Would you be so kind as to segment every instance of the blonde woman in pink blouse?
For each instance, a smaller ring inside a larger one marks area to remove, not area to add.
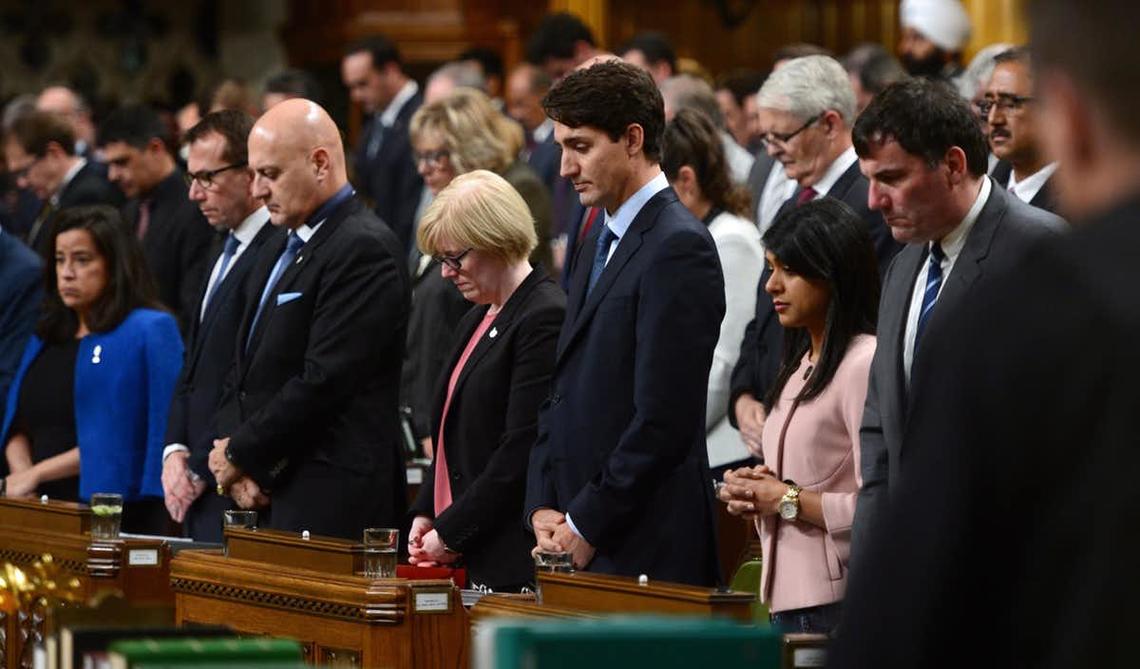
[[[787,337],[780,371],[766,403],[769,415],[761,438],[765,465],[728,472],[719,494],[732,514],[755,517],[762,542],[764,563],[760,595],[769,606],[773,623],[789,632],[830,632],[836,623],[846,583],[851,526],[860,482],[859,432],[875,340],[879,282],[873,246],[858,217],[844,204],[829,197],[786,211],[763,236],[770,276],[765,285]]]

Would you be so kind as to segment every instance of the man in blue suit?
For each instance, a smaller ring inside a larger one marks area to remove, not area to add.
[[[230,498],[204,492],[217,486],[207,465],[213,437],[210,431],[226,375],[234,359],[237,333],[246,304],[242,284],[269,244],[285,235],[268,224],[269,212],[250,192],[253,173],[248,166],[247,140],[254,121],[246,112],[225,110],[208,114],[185,134],[189,148],[187,177],[191,180],[189,195],[212,226],[225,232],[214,243],[188,328],[186,356],[169,415],[163,461],[163,487],[166,506],[173,520],[183,522],[185,535],[201,541],[222,541],[222,512],[233,507]]]
[[[0,398],[7,398],[8,388],[17,369],[24,349],[36,323],[42,297],[41,286],[41,260],[22,242],[7,231],[0,230]],[[4,420],[5,404],[0,402],[0,422]],[[0,465],[0,469],[7,471],[6,465]]]
[[[542,103],[555,124],[555,139],[562,149],[561,175],[571,180],[583,206],[604,208],[604,215],[581,246],[570,285],[566,320],[560,336],[551,393],[540,414],[539,435],[530,460],[525,518],[535,532],[538,550],[570,552],[578,569],[704,585],[718,581],[712,490],[705,445],[704,407],[708,374],[725,307],[723,278],[715,246],[705,227],[681,204],[659,168],[665,109],[659,92],[647,73],[627,63],[603,62],[570,74],[552,89]]]

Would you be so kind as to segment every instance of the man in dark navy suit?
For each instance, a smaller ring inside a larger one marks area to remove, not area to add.
[[[725,307],[723,279],[716,249],[706,228],[681,204],[659,168],[665,109],[659,92],[647,72],[626,63],[603,62],[567,75],[544,99],[545,110],[555,122],[555,139],[562,148],[561,174],[571,180],[583,205],[604,209],[604,214],[582,246],[571,282],[566,320],[560,336],[551,394],[541,412],[538,438],[531,455],[524,518],[534,531],[538,550],[570,552],[578,569],[710,586],[718,580],[713,498],[705,443],[704,406],[708,374]]]
[[[255,173],[252,194],[266,203],[273,226],[289,229],[287,238],[271,244],[246,281],[246,308],[238,333],[236,363],[228,377],[216,424],[217,438],[208,460],[219,493],[228,492],[241,507],[272,504],[267,527],[358,539],[365,527],[399,527],[407,507],[406,480],[398,415],[398,394],[410,300],[406,255],[393,232],[358,200],[348,181],[340,132],[325,110],[311,101],[295,99],[282,102],[263,114],[249,135],[249,163]]]
[[[361,106],[364,120],[354,158],[355,183],[363,196],[374,201],[376,215],[393,229],[406,252],[412,249],[414,218],[423,183],[413,159],[408,128],[412,116],[424,101],[416,82],[408,77],[403,70],[399,52],[392,42],[381,36],[374,36],[352,44],[347,48],[341,65],[342,79],[353,101]]]
[[[167,508],[173,520],[183,522],[185,535],[201,541],[222,541],[222,511],[233,507],[229,498],[203,493],[217,486],[206,464],[213,438],[209,428],[218,406],[225,376],[233,362],[238,329],[245,306],[244,281],[270,242],[284,235],[269,224],[269,212],[250,193],[253,174],[248,165],[247,139],[254,120],[242,111],[226,110],[207,114],[184,138],[189,148],[187,177],[191,180],[189,194],[211,226],[225,232],[215,242],[189,325],[185,360],[170,411],[163,462],[163,489]]]

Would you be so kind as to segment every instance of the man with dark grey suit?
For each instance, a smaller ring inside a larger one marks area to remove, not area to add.
[[[884,515],[890,491],[898,485],[904,460],[903,439],[914,369],[926,375],[938,374],[938,360],[922,358],[922,341],[930,332],[945,326],[978,296],[990,289],[999,276],[1037,241],[1067,227],[1057,216],[1023,203],[985,176],[988,145],[966,102],[944,85],[918,79],[891,85],[871,102],[854,126],[853,135],[862,171],[869,181],[869,205],[883,214],[895,239],[906,244],[887,271],[882,292],[878,326],[878,346],[873,360],[860,437],[862,484],[854,521],[852,563],[857,570],[875,523]]]

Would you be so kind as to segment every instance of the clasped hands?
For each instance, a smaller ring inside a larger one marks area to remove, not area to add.
[[[418,566],[437,566],[454,563],[461,555],[448,549],[434,528],[432,519],[421,515],[414,519],[409,535],[408,546],[409,556],[408,560],[410,564]]]
[[[571,529],[564,513],[545,508],[536,510],[531,517],[531,524],[538,543],[532,551],[532,556],[540,552],[570,552],[574,569],[584,569],[594,557],[596,549]]]
[[[219,494],[225,493],[232,497],[237,505],[243,509],[254,509],[269,506],[270,498],[262,492],[258,484],[247,476],[226,457],[225,452],[229,442],[229,437],[213,440],[214,447],[208,458],[208,466],[217,481]]]
[[[718,487],[717,495],[719,499],[727,504],[727,509],[731,514],[748,518],[764,517],[777,514],[780,500],[789,489],[789,485],[779,480],[771,469],[763,464],[753,467],[745,467],[726,472],[724,476],[724,484]]]

